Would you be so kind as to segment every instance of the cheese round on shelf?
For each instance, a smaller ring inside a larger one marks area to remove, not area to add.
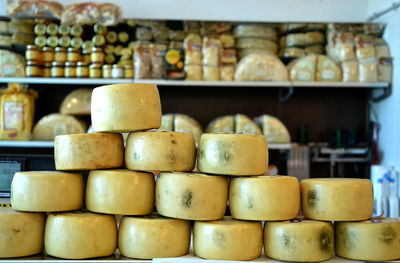
[[[292,262],[316,262],[328,260],[334,255],[334,230],[332,224],[333,223],[310,220],[295,219],[295,220],[288,221],[266,222],[264,226],[264,250],[266,256],[274,259]]]
[[[261,134],[261,130],[254,121],[245,115],[241,114],[237,114],[232,116],[225,116],[219,117],[210,122],[206,129],[206,133],[216,133],[220,132],[231,133],[240,133],[257,134]]]
[[[160,127],[162,114],[159,94],[156,85],[136,83],[134,84],[117,84],[98,87],[93,90],[91,104],[91,115],[94,131],[99,132],[127,132],[151,129]]]
[[[213,221],[197,221],[194,223],[193,236],[193,248],[196,255],[202,258],[220,260],[251,260],[260,256],[262,249],[263,235],[261,222],[253,222],[236,220],[226,216],[223,220]]]
[[[72,212],[70,213],[61,213],[48,215],[45,228],[44,242],[47,254],[56,257],[70,259],[79,259],[110,256],[114,253],[117,245],[117,229],[115,217],[112,215],[107,215],[84,212]]]
[[[86,189],[86,206],[89,211],[110,214],[133,215],[144,215],[149,214],[153,211],[154,203],[154,191],[155,183],[153,174],[151,173],[138,172],[126,170],[94,170],[89,173]]]
[[[296,59],[289,63],[288,68],[290,76],[290,80],[295,81],[314,81],[315,79],[317,61],[317,57],[314,53],[310,55]]]
[[[242,134],[221,134],[203,134],[201,137],[198,149],[197,163],[199,171],[205,173],[236,176],[240,176],[263,175],[266,171],[268,163],[268,147],[264,136],[260,135]]]
[[[82,89],[77,89],[69,93],[64,99],[62,103],[60,108],[60,112],[63,114],[78,115],[90,115],[91,113],[91,99],[92,89],[89,89],[86,88]]]
[[[152,216],[138,217],[132,217],[124,216],[120,224],[118,239],[118,247],[122,255],[128,257],[142,259],[162,258],[171,257],[178,257],[186,255],[188,253],[190,246],[190,226],[189,222],[184,220],[167,218],[151,215]]]
[[[118,168],[122,166],[124,162],[124,148],[123,139],[121,134],[95,133],[89,134],[60,135],[55,138],[54,152],[55,164],[56,170],[90,170],[95,169]]]
[[[359,260],[378,261],[382,261],[400,259],[400,218],[373,218],[368,220],[355,222],[335,222],[335,229],[336,253],[339,256],[351,259]]]
[[[226,178],[221,176],[212,176],[196,173],[166,173],[160,173],[156,182],[156,193],[155,202],[158,213],[164,216],[183,219],[194,220],[214,220],[221,219],[224,215],[226,210],[228,194],[228,182]]]
[[[34,213],[18,212],[8,207],[1,207],[0,212],[0,258],[23,257],[41,253],[43,250],[43,242],[45,223],[45,213]]]
[[[245,115],[241,114],[236,114],[235,117],[235,132],[238,133],[258,134],[262,134],[261,131],[261,130],[255,122]]]
[[[373,190],[371,181],[367,179],[337,178],[316,178],[312,179],[303,179],[300,184],[301,189],[302,209],[305,217],[310,219],[330,221],[350,221],[365,220],[371,218],[373,210]]]
[[[162,117],[162,123],[160,129],[161,130],[168,131],[172,131],[186,133],[190,133],[193,135],[196,145],[198,144],[202,131],[201,125],[194,119],[187,115],[183,114],[164,114]]]
[[[277,118],[273,116],[265,114],[255,118],[255,122],[262,127],[262,132],[266,138],[268,143],[289,143],[291,140],[289,132],[285,125]]]
[[[131,170],[150,171],[190,171],[194,169],[196,149],[194,139],[192,134],[184,133],[160,131],[148,131],[146,132],[137,132],[129,134],[126,145],[125,160],[127,168]]]
[[[300,190],[297,178],[289,176],[260,176],[258,177],[239,177],[231,179],[229,193],[229,204],[231,213],[233,218],[245,220],[258,220],[262,221],[283,220],[293,219],[298,215],[300,204]]]
[[[52,171],[32,171],[28,172],[18,172],[14,175],[11,186],[11,205],[16,210],[34,212],[52,212],[76,210],[81,208],[83,204],[83,179],[81,174]]]

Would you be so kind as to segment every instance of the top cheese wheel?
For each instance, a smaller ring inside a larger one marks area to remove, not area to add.
[[[64,135],[56,136],[55,141],[54,150],[55,166],[57,170],[88,170],[97,169],[118,168],[122,166],[124,162],[124,148],[123,139],[121,134],[93,133],[89,134],[82,134]]]
[[[216,134],[203,134],[200,140],[197,159],[199,171],[205,173],[226,175],[239,176],[264,175],[268,164],[268,147],[265,137],[261,135],[239,134],[225,134],[220,133]]]
[[[22,257],[37,254],[43,251],[43,241],[45,222],[45,213],[36,213],[18,212],[10,208],[0,208],[0,258],[17,257]]]
[[[369,219],[372,215],[373,209],[373,190],[371,181],[366,179],[336,178],[317,178],[313,179],[305,179],[300,182],[301,191],[302,207],[305,217],[316,220],[337,221],[353,221]]]
[[[378,261],[400,259],[400,218],[374,218],[369,220],[354,222],[335,222],[336,254],[339,256],[352,259]]]
[[[92,94],[91,107],[91,118],[94,131],[99,132],[126,132],[151,129],[160,127],[162,117],[160,99],[156,85],[135,83],[136,84],[119,84],[103,86],[94,89]]]

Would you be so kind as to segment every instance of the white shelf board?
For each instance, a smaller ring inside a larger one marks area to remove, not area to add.
[[[298,88],[302,87],[329,88],[385,88],[389,87],[389,84],[385,82],[361,83],[357,82],[294,82],[286,81],[282,82],[266,81],[196,81],[174,80],[165,80],[145,79],[141,80],[127,79],[108,79],[100,78],[102,79],[80,78],[42,78],[0,78],[0,83],[15,83],[38,84],[44,84],[46,85],[51,84],[74,85],[102,85],[124,83],[146,83],[155,84],[161,86],[220,86],[227,87],[225,86],[236,87],[294,87]]]
[[[23,148],[53,148],[54,146],[54,141],[0,141],[0,147],[4,147]]]
[[[290,150],[291,148],[291,143],[269,143],[268,145],[268,149],[271,150]]]

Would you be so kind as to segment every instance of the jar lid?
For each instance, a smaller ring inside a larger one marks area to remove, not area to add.
[[[67,67],[76,67],[76,62],[74,62],[68,61],[70,62],[66,62],[65,65]]]
[[[70,47],[68,48],[68,52],[78,52],[78,50],[76,48]]]
[[[52,66],[55,67],[63,67],[64,65],[64,63],[62,62],[54,61],[53,63],[52,61]]]
[[[66,52],[66,49],[62,47],[56,47],[55,50],[57,52]]]
[[[78,63],[77,61],[77,66],[80,67],[87,67],[89,64],[87,62],[79,61]]]
[[[117,64],[115,64],[111,67],[116,68],[121,68],[122,70],[122,67]]]
[[[108,64],[104,64],[106,65],[103,65],[102,69],[103,67],[103,71],[105,69],[112,69],[113,66]]]
[[[26,62],[27,66],[41,66],[39,65],[41,64],[36,61],[30,61],[32,60]]]
[[[103,49],[102,48],[94,47],[92,49],[92,53],[95,52],[103,52]]]
[[[89,68],[99,68],[99,70],[102,66],[102,64],[100,63],[94,63],[90,64]]]
[[[43,47],[42,50],[44,52],[54,52],[54,49],[50,47]]]
[[[37,50],[37,47],[34,45],[28,45],[27,48],[27,50]]]

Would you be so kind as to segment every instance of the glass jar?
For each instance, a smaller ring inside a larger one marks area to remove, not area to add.
[[[107,31],[107,28],[99,24],[95,24],[94,27],[94,32],[97,34],[101,35],[105,35]]]
[[[42,50],[42,58],[45,64],[46,63],[50,63],[54,61],[55,59],[55,53],[53,48],[49,47],[43,47]]]
[[[40,48],[44,47],[45,45],[46,47],[47,40],[46,42],[46,37],[44,36],[37,36],[34,41],[35,45]]]
[[[112,68],[112,75],[113,79],[120,79],[124,77],[124,69],[120,66],[116,64],[114,64]]]
[[[105,63],[110,64],[114,64],[115,60],[116,60],[114,55],[113,54],[109,54],[105,56]]]
[[[79,37],[82,35],[83,31],[83,30],[82,26],[78,25],[75,25],[71,27],[70,33],[72,36]]]
[[[102,64],[98,63],[94,63],[89,66],[89,77],[92,78],[102,78]]]
[[[88,52],[84,50],[82,52],[82,61],[87,63],[90,64],[91,62],[91,52]]]
[[[105,43],[105,37],[102,35],[94,35],[92,39],[92,41],[94,45],[94,46],[99,47],[103,46]]]
[[[53,63],[52,61],[51,76],[51,77],[56,78],[60,78],[64,77],[64,62],[60,62],[54,61]]]
[[[109,31],[106,36],[107,42],[111,44],[116,42],[118,40],[118,36],[116,32],[114,31]]]
[[[58,43],[59,40],[57,36],[49,36],[46,41],[46,44],[49,46],[54,48],[57,47]]]
[[[73,37],[75,38],[72,38],[70,45],[72,47],[76,49],[78,49],[82,47],[83,43],[83,42],[82,38],[78,37]]]
[[[45,26],[47,25],[41,24],[36,24],[34,28],[34,33],[38,36],[42,36],[46,34],[47,27]]]
[[[55,50],[55,54],[54,59],[56,62],[60,62],[64,63],[67,62],[68,57],[66,49],[61,47],[56,47]]]
[[[67,78],[76,78],[76,70],[77,70],[76,66],[76,62],[67,62],[65,63],[64,76]]]
[[[41,53],[39,49],[36,46],[32,45],[28,45],[25,54],[25,59],[27,60],[36,61],[40,61],[41,59]]]
[[[41,77],[42,75],[42,70],[40,64],[39,65],[38,61],[27,61],[26,66],[26,77]]]
[[[106,65],[108,64],[104,65],[103,66],[102,68],[103,78],[112,78],[112,65]]]
[[[91,54],[91,62],[94,63],[99,63],[103,64],[104,62],[104,53],[102,49],[100,48],[93,48]]]
[[[59,26],[58,31],[61,36],[68,36],[70,32],[70,28],[71,29],[69,25],[63,24]]]
[[[82,46],[82,50],[85,51],[89,52],[89,54],[94,46],[93,43],[89,40],[87,40],[83,42]]]
[[[68,54],[67,58],[69,62],[76,62],[81,61],[81,55],[79,51],[73,48],[68,48]]]
[[[49,63],[44,63],[44,65],[42,69],[42,77],[46,78],[50,78],[51,77],[51,73],[52,63],[50,62],[51,63],[47,62]]]
[[[71,42],[71,40],[69,36],[63,36],[59,38],[59,46],[66,48],[68,48],[70,46]]]
[[[76,75],[76,77],[81,78],[88,78],[89,76],[89,67],[87,62],[77,62]]]
[[[46,31],[48,35],[52,36],[56,36],[58,32],[58,25],[54,23],[49,23],[51,24],[47,25],[47,29]]]
[[[124,66],[124,78],[126,78],[133,79],[134,75],[134,71],[133,66]]]

